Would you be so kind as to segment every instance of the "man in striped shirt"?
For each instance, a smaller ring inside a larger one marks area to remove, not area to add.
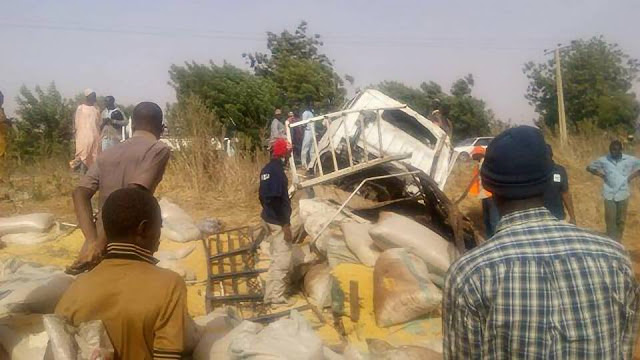
[[[136,188],[125,188],[114,191],[106,200],[101,213],[108,242],[103,260],[91,271],[78,277],[65,293],[56,306],[55,312],[77,327],[82,323],[93,320],[102,320],[116,352],[115,359],[181,359],[187,345],[186,331],[188,324],[186,283],[176,272],[155,266],[157,260],[151,255],[158,249],[161,224],[160,206],[150,192]]]
[[[444,355],[446,359],[630,359],[638,324],[639,288],[628,256],[621,244],[557,219],[545,208],[543,195],[554,168],[540,130],[531,127],[522,126],[502,132],[489,146],[481,173],[483,185],[493,193],[501,216],[495,235],[487,242],[458,259],[450,268],[445,283],[443,309]]]

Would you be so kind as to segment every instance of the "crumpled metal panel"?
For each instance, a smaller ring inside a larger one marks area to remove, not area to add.
[[[397,127],[383,118],[380,121],[380,131],[382,139],[382,150],[385,155],[398,155],[411,153],[411,157],[403,161],[423,171],[430,175],[437,147],[441,146],[440,155],[438,159],[433,178],[440,188],[443,189],[452,166],[452,147],[448,135],[439,127],[410,108],[405,107],[399,110],[410,116],[407,120],[416,122],[411,126],[420,127],[430,133],[435,141],[428,145],[419,140],[416,134],[410,134],[406,131]],[[358,113],[352,113],[346,114],[339,119],[332,121],[329,128],[319,143],[320,154],[330,151],[329,135],[334,145],[340,143],[348,133],[351,143],[363,150],[366,142],[367,153],[380,157],[378,130],[375,112],[364,114]],[[345,110],[362,109],[362,110],[405,105],[376,90],[366,90],[353,100]],[[365,129],[363,134],[358,134],[359,130],[358,124],[361,119],[365,119]],[[346,133],[344,127],[346,123]]]

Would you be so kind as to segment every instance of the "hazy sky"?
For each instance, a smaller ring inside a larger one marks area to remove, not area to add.
[[[322,34],[325,42],[324,51],[334,60],[338,74],[355,76],[357,86],[362,87],[384,80],[396,80],[417,86],[423,81],[434,80],[448,90],[453,80],[472,72],[476,81],[475,94],[485,99],[500,119],[526,122],[536,115],[523,97],[528,83],[521,69],[528,60],[541,61],[545,59],[544,50],[576,38],[603,34],[608,40],[617,42],[632,56],[640,58],[639,24],[640,0],[562,0],[376,1],[283,1],[165,1],[50,1],[0,0],[0,88],[7,98],[5,106],[9,115],[14,114],[16,93],[22,84],[32,87],[55,81],[64,96],[70,97],[91,86],[101,95],[113,94],[120,103],[134,103],[144,100],[156,101],[162,105],[175,99],[175,92],[167,85],[169,65],[186,61],[221,63],[225,61],[247,68],[240,54],[247,51],[265,50],[266,31],[277,32],[293,28],[303,19],[309,22],[310,32]]]

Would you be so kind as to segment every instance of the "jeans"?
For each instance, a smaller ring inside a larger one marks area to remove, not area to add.
[[[483,219],[485,227],[485,234],[487,239],[493,236],[495,232],[500,216],[495,202],[492,197],[482,199],[482,203]]]
[[[313,159],[312,147],[313,145],[312,134],[312,130],[305,130],[303,139],[302,143],[301,156],[300,154],[302,166],[306,169],[311,163]]]
[[[605,207],[605,218],[607,235],[611,238],[619,242],[621,241],[625,225],[626,215],[627,211],[628,199],[620,201],[606,200],[604,201]]]

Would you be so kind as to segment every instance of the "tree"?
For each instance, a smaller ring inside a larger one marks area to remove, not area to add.
[[[340,76],[334,71],[332,63],[326,55],[320,52],[320,48],[323,44],[319,34],[307,35],[307,23],[302,21],[293,33],[285,30],[279,34],[267,32],[267,54],[258,52],[242,54],[257,76],[272,80],[276,85],[278,93],[278,103],[296,109],[302,109],[308,99],[312,99],[319,113],[336,109],[343,103],[347,91],[343,88],[344,83]]]
[[[231,128],[244,133],[249,136],[257,143],[260,138],[260,130],[266,128],[276,105],[277,99],[277,92],[275,84],[269,78],[259,77],[225,62],[221,67],[211,62],[207,65],[190,62],[182,66],[172,65],[169,72],[170,78],[170,85],[175,89],[179,103],[194,95],[201,99],[208,108],[214,111],[215,115],[220,119],[226,128]]]
[[[473,76],[469,74],[463,78],[455,81],[451,88],[450,95],[442,91],[441,86],[432,81],[422,83],[419,90],[396,81],[385,81],[378,84],[373,87],[399,101],[407,104],[425,117],[429,117],[434,110],[439,110],[452,122],[454,139],[462,139],[467,137],[489,135],[493,124],[501,124],[490,109],[487,109],[484,101],[476,98],[471,95],[474,84]]]
[[[21,120],[16,123],[17,130],[11,143],[12,151],[22,158],[31,158],[39,156],[48,156],[63,154],[68,154],[73,136],[73,123],[72,119],[74,111],[72,101],[64,99],[52,82],[46,90],[42,90],[40,86],[36,86],[33,92],[25,86],[21,86],[19,95],[16,99],[18,107],[17,112]]]
[[[640,62],[628,55],[616,44],[606,42],[602,37],[595,37],[588,40],[574,40],[569,47],[561,51],[561,65],[565,106],[568,124],[575,128],[580,122],[593,121],[601,128],[608,128],[621,126],[630,130],[634,128],[634,123],[640,113],[640,106],[631,88],[638,75]],[[538,64],[530,62],[525,65],[523,70],[530,82],[525,97],[534,106],[543,123],[552,128],[558,123],[557,97],[554,59],[550,59],[546,62]]]

